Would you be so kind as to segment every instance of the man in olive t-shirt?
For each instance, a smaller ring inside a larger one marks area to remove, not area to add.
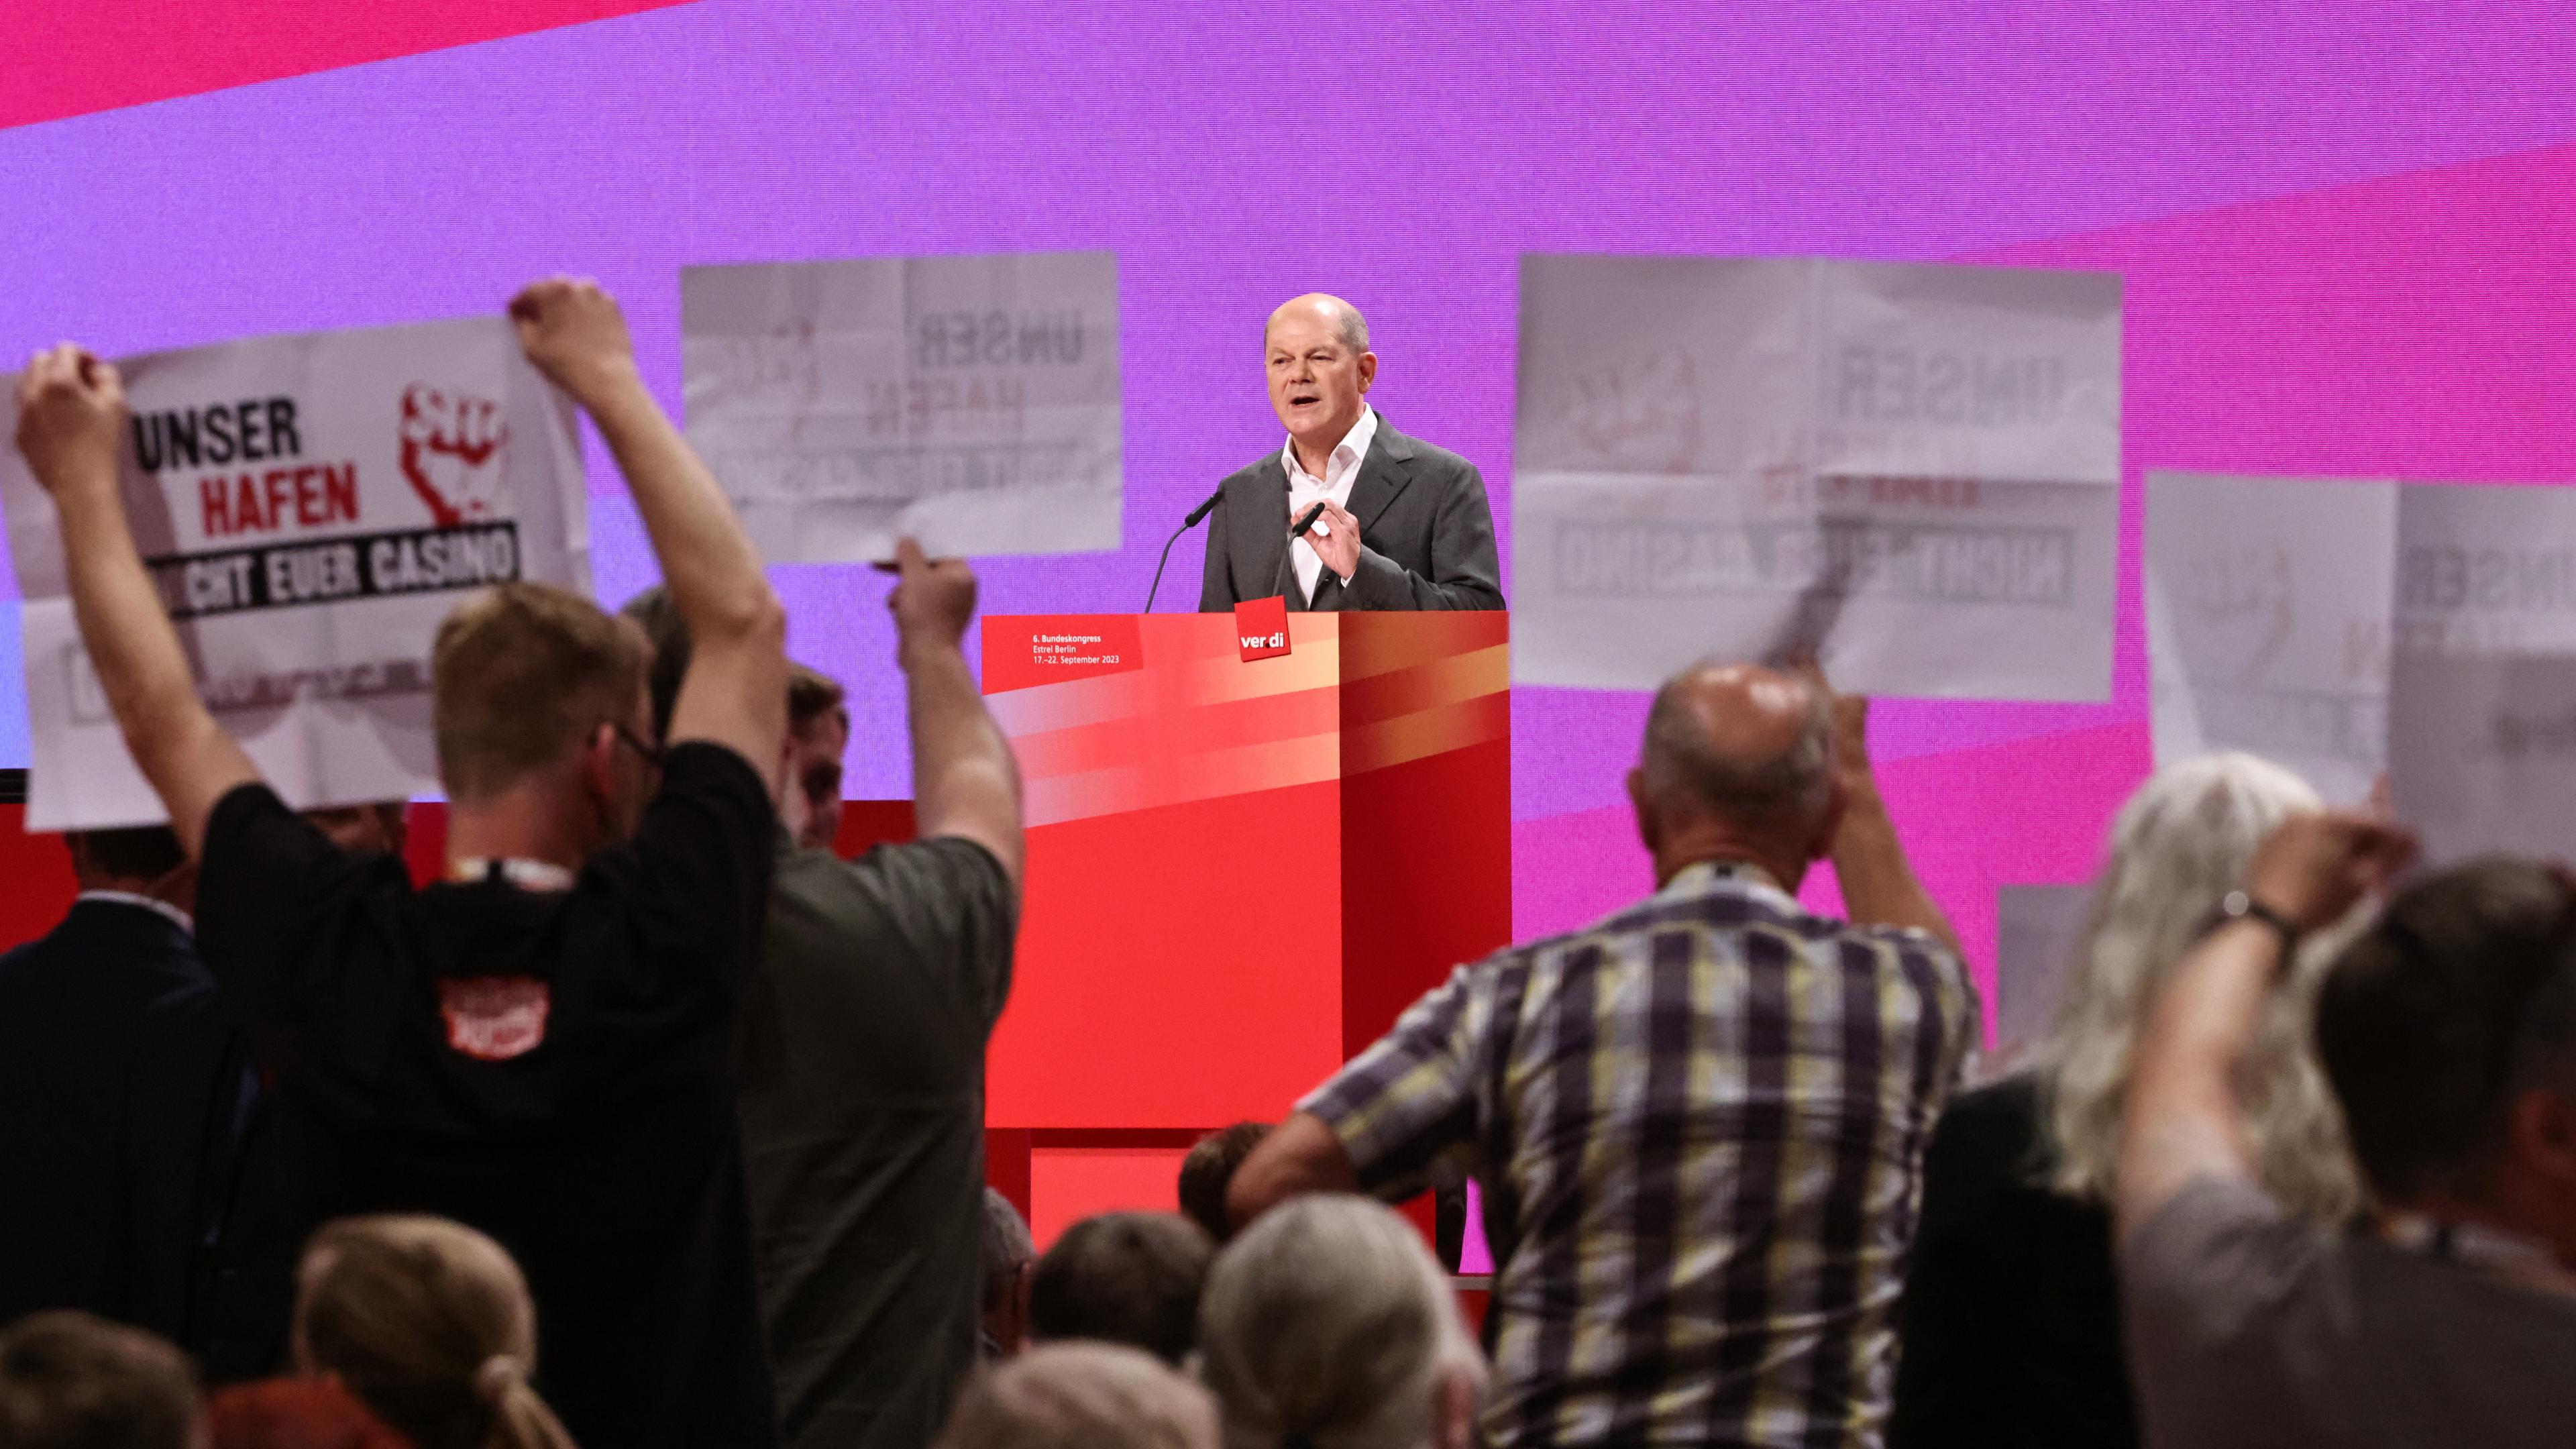
[[[2146,1437],[2153,1449],[2267,1449],[2271,1446],[2559,1446],[2576,1436],[2576,917],[2576,894],[2562,870],[2500,856],[2444,872],[2408,888],[2334,963],[2318,998],[2316,1041],[2382,1214],[2343,1234],[2325,1234],[2280,1210],[2254,1180],[2230,1074],[2304,934],[2334,921],[2411,859],[2414,842],[2394,826],[2364,817],[2315,815],[2290,819],[2262,845],[2210,934],[2178,967],[2141,1040],[2128,1098],[2118,1192],[2124,1313]]]
[[[907,683],[918,839],[845,862],[825,850],[792,846],[814,801],[790,769],[761,964],[747,980],[739,1017],[738,1108],[759,1288],[785,1443],[807,1449],[919,1449],[935,1436],[975,1358],[981,1305],[984,1047],[1009,992],[1022,850],[1018,780],[1011,750],[987,710],[958,645],[974,602],[975,578],[962,562],[928,563],[906,544],[903,583],[892,600]],[[627,605],[666,658],[685,657],[689,644],[648,596]]]

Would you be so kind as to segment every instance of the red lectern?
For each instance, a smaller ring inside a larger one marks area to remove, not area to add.
[[[996,1180],[1013,1179],[1012,1147],[1134,1154],[1140,1170],[1161,1173],[1197,1133],[1242,1118],[1274,1120],[1451,969],[1506,944],[1510,932],[1508,615],[1500,613],[1290,614],[1288,653],[1247,660],[1232,615],[1002,616],[983,620],[984,693],[1016,749],[1026,788],[1028,863],[1014,987],[987,1061]],[[1042,1241],[1053,1218],[1042,1189],[1035,1209]]]

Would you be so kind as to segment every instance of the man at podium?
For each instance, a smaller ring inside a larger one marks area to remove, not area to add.
[[[1491,514],[1479,470],[1459,456],[1395,431],[1364,399],[1377,369],[1364,318],[1348,301],[1312,293],[1279,306],[1264,329],[1269,395],[1289,435],[1285,447],[1223,480],[1207,547],[1201,610],[1224,611],[1243,601],[1284,595],[1289,610],[1498,610],[1504,608]],[[1304,535],[1291,539],[1291,527],[1319,504],[1322,509]]]

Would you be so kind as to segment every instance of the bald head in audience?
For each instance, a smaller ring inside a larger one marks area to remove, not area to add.
[[[1044,1345],[1008,1362],[985,1369],[970,1380],[937,1443],[937,1449],[1218,1449],[1217,1413],[1207,1391],[1148,1353],[1121,1345],[1086,1341]]]
[[[1727,855],[1757,862],[1789,890],[1796,890],[1809,865],[1827,853],[1847,802],[1834,770],[1834,699],[1814,677],[1749,665],[1698,664],[1660,687],[1650,708],[1641,761],[1627,782],[1644,842],[1655,860],[1659,885],[1691,862]]]

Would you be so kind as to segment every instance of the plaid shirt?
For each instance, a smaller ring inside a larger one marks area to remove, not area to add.
[[[1919,1197],[1922,1152],[1980,1021],[1976,997],[1960,958],[1923,932],[1857,927],[1813,915],[1751,868],[1703,864],[1686,869],[1658,894],[1585,930],[1466,966],[1408,1010],[1390,1033],[1298,1105],[1335,1129],[1368,1190],[1393,1199],[1470,1170],[1480,1179],[1497,1270],[1488,1329],[1497,1387],[1482,1427],[1493,1445],[1644,1444],[1876,1447],[1887,1412],[1895,1353],[1894,1316]]]

